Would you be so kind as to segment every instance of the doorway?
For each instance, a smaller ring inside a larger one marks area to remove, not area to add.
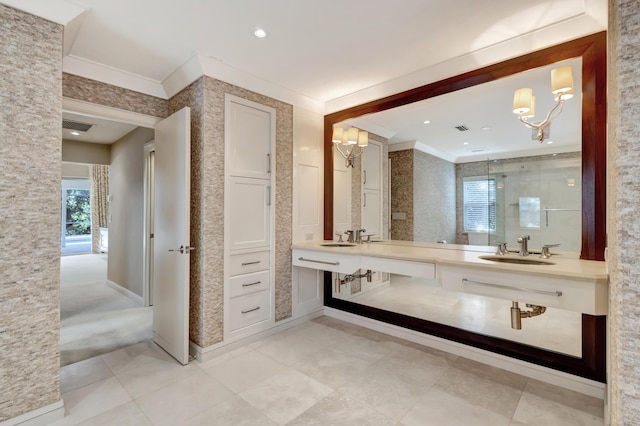
[[[147,126],[115,120],[81,110],[73,110],[64,106],[63,111],[63,176],[70,177],[63,182],[63,214],[61,229],[61,239],[69,250],[71,240],[83,238],[83,254],[62,257],[60,294],[61,316],[60,344],[61,366],[105,353],[152,338],[152,309],[145,300],[143,288],[143,256],[142,225],[144,221],[143,200],[143,144],[153,137],[153,125]],[[99,196],[103,209],[95,209],[88,200]],[[95,176],[103,175],[99,191]],[[84,166],[85,179],[80,178],[78,170]],[[94,225],[93,247],[89,230]]]

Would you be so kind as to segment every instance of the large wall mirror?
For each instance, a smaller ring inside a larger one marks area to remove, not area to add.
[[[559,242],[565,251],[578,253],[583,260],[603,260],[606,243],[605,212],[606,120],[606,33],[599,33],[325,116],[325,239],[332,239],[338,229],[334,229],[334,192],[335,160],[331,139],[333,126],[346,125],[368,130],[391,161],[383,166],[388,192],[384,198],[386,219],[378,237],[392,242],[406,240],[488,246],[505,240],[513,248],[517,236],[525,232],[532,236],[532,247]],[[559,319],[574,326],[556,341],[542,342],[530,332],[518,333],[496,331],[495,324],[484,324],[491,332],[477,326],[483,321],[465,325],[464,318],[443,318],[456,310],[449,305],[440,309],[426,301],[420,306],[392,298],[342,298],[332,293],[329,273],[326,278],[325,303],[333,307],[597,380],[604,381],[605,367],[604,318],[577,314]],[[576,96],[564,104],[562,113],[551,123],[551,135],[539,144],[511,111],[514,90],[523,87],[533,87],[539,117],[554,106],[550,91],[550,70],[565,65],[573,69]],[[477,182],[493,184],[495,209],[492,217],[475,218],[465,214],[465,189],[472,195]],[[430,294],[430,299],[458,303],[447,295]],[[353,212],[361,211],[362,198],[353,195]],[[396,277],[409,289],[418,283],[407,277]],[[412,178],[416,187],[408,191],[406,182]],[[361,173],[356,165],[353,174]]]

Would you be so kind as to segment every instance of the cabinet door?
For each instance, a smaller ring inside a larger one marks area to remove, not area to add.
[[[270,228],[271,192],[269,181],[258,179],[231,177],[229,183],[228,213],[229,217],[229,246],[231,250],[266,247],[270,244]]]
[[[225,135],[227,139],[227,159],[228,175],[269,179],[272,170],[271,143],[275,138],[275,111],[271,108],[229,95],[228,94],[226,99],[225,128]]]
[[[362,228],[366,229],[366,234],[375,234],[378,238],[382,237],[382,214],[381,195],[379,190],[374,190],[366,189],[363,192],[362,207]]]
[[[373,189],[380,189],[381,185],[381,172],[382,146],[374,141],[370,141],[368,146],[364,148],[362,156],[362,183],[364,188]]]
[[[333,211],[334,221],[333,228],[335,233],[342,233],[351,228],[352,204],[352,186],[351,182],[352,176],[352,168],[346,167],[344,163],[344,159],[334,149],[334,192],[333,199],[334,213]]]

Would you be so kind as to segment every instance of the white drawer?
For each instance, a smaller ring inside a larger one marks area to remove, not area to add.
[[[256,252],[231,255],[229,265],[229,276],[233,276],[237,275],[250,273],[269,269],[270,259],[270,251],[262,251],[260,252]]]
[[[250,294],[240,297],[230,299],[229,304],[229,331],[234,331],[269,319],[271,314],[270,309],[270,291],[266,290],[259,292]]]
[[[248,274],[238,275],[230,278],[229,283],[229,297],[232,298],[249,294],[264,290],[268,290],[270,287],[270,271],[268,270]]]

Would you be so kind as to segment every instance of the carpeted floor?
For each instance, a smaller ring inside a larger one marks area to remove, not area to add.
[[[60,291],[61,309],[61,366],[73,363],[105,353],[152,338],[152,307],[144,307],[109,286],[105,283],[107,274],[107,254],[84,254],[86,255],[66,256],[61,257],[61,287]]]

